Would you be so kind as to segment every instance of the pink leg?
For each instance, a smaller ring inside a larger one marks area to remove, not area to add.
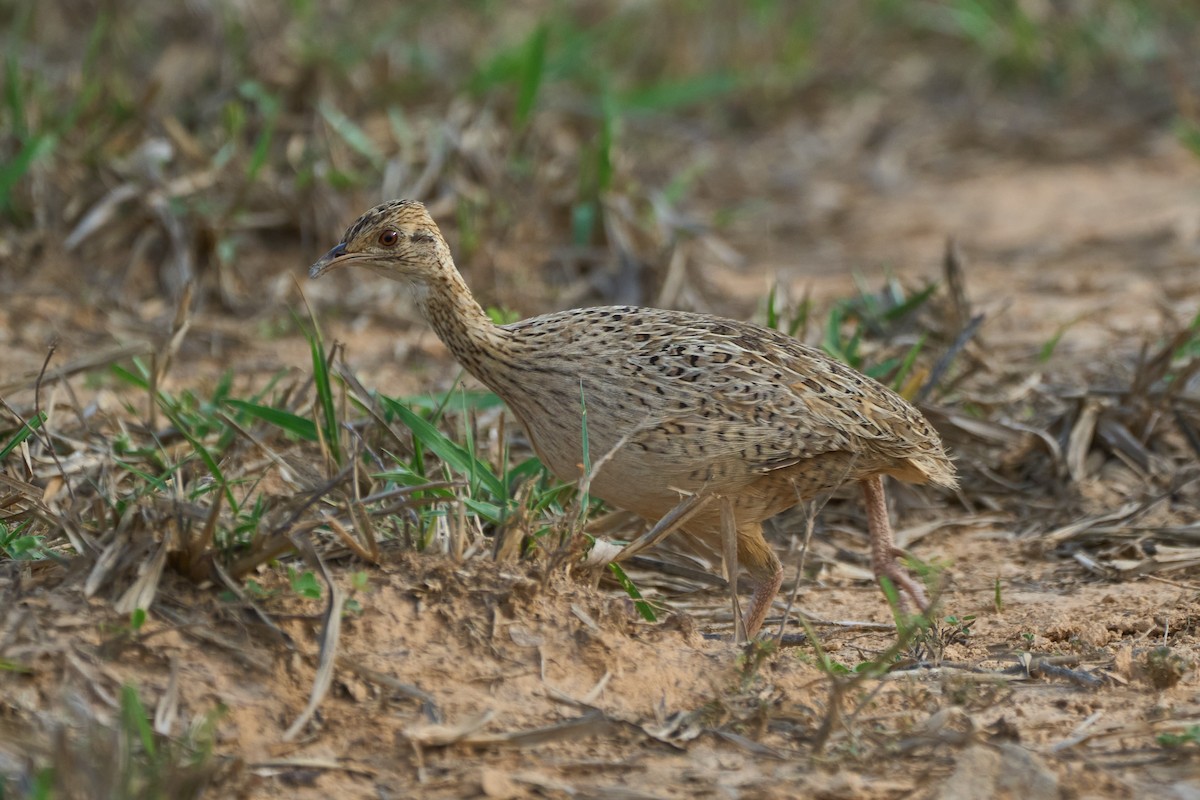
[[[755,585],[749,606],[743,617],[744,627],[748,641],[754,639],[760,630],[764,622],[782,583],[783,577],[782,565],[772,552],[772,563],[760,572],[752,575]]]
[[[747,640],[753,640],[762,627],[782,583],[783,575],[782,565],[773,549],[764,539],[761,523],[756,521],[737,525],[733,504],[727,499],[723,499],[721,510],[721,542],[736,607],[737,566],[744,567],[749,574],[754,586],[750,603],[742,618],[742,626]],[[734,641],[739,641],[736,631]]]
[[[877,475],[861,480],[864,496],[871,542],[871,558],[873,571],[877,578],[887,576],[900,592],[901,609],[908,610],[908,604],[905,593],[914,601],[921,611],[927,611],[930,604],[923,587],[903,567],[896,558],[902,554],[895,546],[887,508],[882,476]]]

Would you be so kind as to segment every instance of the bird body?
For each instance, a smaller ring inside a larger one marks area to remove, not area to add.
[[[311,268],[315,278],[332,266],[357,263],[411,284],[420,310],[457,360],[504,401],[522,425],[540,459],[560,480],[573,481],[583,477],[585,424],[589,458],[597,466],[588,490],[612,505],[656,522],[688,495],[709,492],[730,500],[737,529],[738,557],[757,588],[744,625],[749,636],[758,630],[783,577],[779,560],[762,535],[761,521],[850,480],[864,484],[877,573],[887,575],[923,605],[923,592],[896,563],[888,526],[885,540],[876,535],[880,511],[887,527],[880,476],[954,487],[954,471],[935,431],[915,408],[881,384],[787,335],[758,325],[702,314],[632,306],[597,307],[556,312],[498,327],[484,313],[461,278],[437,227],[419,202],[394,201],[371,210],[350,227],[342,241]],[[720,507],[712,504],[687,521],[684,531],[720,551],[722,526]]]
[[[504,352],[473,364],[471,355],[458,355],[468,369],[503,398],[528,431],[537,453],[558,477],[577,479],[582,468],[582,410],[586,408],[591,458],[611,453],[591,482],[591,491],[612,503],[649,518],[659,517],[679,502],[679,495],[715,485],[761,519],[861,476],[882,472],[921,481],[946,478],[946,462],[930,444],[932,431],[911,406],[870,379],[775,330],[706,315],[649,308],[618,306],[573,310],[528,319],[500,328]]]

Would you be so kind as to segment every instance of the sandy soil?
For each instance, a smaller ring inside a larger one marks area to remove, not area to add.
[[[362,611],[345,617],[333,687],[313,720],[293,742],[282,734],[304,709],[314,678],[321,605],[282,591],[262,603],[280,626],[276,632],[222,603],[215,592],[174,580],[138,638],[115,634],[125,622],[106,601],[82,598],[82,576],[65,578],[55,567],[4,565],[0,588],[7,602],[6,658],[29,662],[33,673],[5,675],[3,717],[48,713],[70,721],[72,702],[112,706],[113,688],[130,683],[180,729],[218,708],[214,797],[275,798],[645,797],[1000,798],[1200,797],[1200,747],[1164,748],[1156,738],[1200,724],[1200,587],[1195,570],[1108,577],[1041,537],[1069,520],[1038,497],[980,504],[970,497],[899,494],[896,516],[914,554],[946,564],[942,613],[975,618],[969,636],[951,637],[937,654],[876,679],[831,678],[808,645],[761,655],[701,635],[729,630],[722,591],[675,597],[665,581],[658,599],[679,609],[655,626],[640,622],[620,592],[542,562],[500,564],[391,551],[355,596]],[[804,209],[827,233],[813,246],[812,226],[755,239],[734,228],[728,237],[745,262],[704,275],[730,314],[748,314],[773,273],[798,297],[809,286],[818,301],[843,295],[852,287],[851,264],[873,282],[887,269],[908,281],[937,276],[945,237],[956,236],[968,257],[968,294],[990,317],[983,331],[999,356],[1030,357],[1062,324],[1074,321],[1043,372],[1075,376],[1090,363],[1131,356],[1171,318],[1187,321],[1200,306],[1200,163],[1164,141],[1113,158],[1035,164],[998,158],[960,176],[919,174],[876,193],[827,177],[807,189]],[[828,656],[850,668],[885,651],[894,640],[882,596],[848,552],[865,553],[863,534],[844,529],[817,543],[820,572],[801,590],[798,607],[813,618]],[[379,287],[371,315],[325,320],[365,382],[399,396],[454,374],[439,343],[410,318],[401,297]],[[51,335],[68,361],[87,352],[97,307],[70,318],[32,282],[21,306],[5,305],[0,322],[4,374],[38,368]],[[188,354],[172,375],[180,383],[211,381],[213,363],[306,365],[304,343],[292,336],[265,342],[249,328],[214,314],[198,316],[196,336],[208,349]],[[1127,500],[1101,470],[1082,486],[1077,516],[1100,515]],[[1161,510],[1158,525],[1195,525],[1200,511],[1184,501]],[[348,285],[333,281],[304,289],[319,304]],[[344,589],[363,565],[346,560],[333,566]],[[779,184],[814,177],[802,164],[775,177]],[[269,285],[281,298],[294,297],[290,279]],[[267,590],[283,587],[282,577],[263,574]],[[1157,664],[1162,644],[1179,663]],[[636,574],[656,594],[653,570]]]

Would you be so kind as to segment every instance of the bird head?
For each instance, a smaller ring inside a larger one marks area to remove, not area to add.
[[[395,200],[372,208],[348,228],[341,241],[310,267],[309,276],[314,279],[335,268],[354,265],[366,267],[386,277],[417,283],[427,282],[444,269],[449,250],[439,230],[422,203],[408,200]]]

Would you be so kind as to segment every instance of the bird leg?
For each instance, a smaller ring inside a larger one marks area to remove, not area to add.
[[[871,560],[874,573],[877,579],[884,576],[888,577],[899,591],[902,610],[909,610],[909,605],[903,593],[908,595],[922,612],[927,611],[930,604],[924,589],[897,560],[902,553],[895,545],[889,518],[882,475],[874,475],[860,481],[863,491],[871,543]]]
[[[736,557],[748,571],[754,588],[749,605],[742,619],[742,626],[746,640],[753,640],[759,632],[781,586],[783,578],[782,565],[774,550],[766,541],[763,535],[761,522],[753,522],[736,527]],[[723,519],[723,527],[733,523],[732,513],[728,520]],[[740,641],[735,634],[735,641]]]
[[[784,579],[782,565],[774,550],[764,538],[761,523],[757,521],[738,523],[732,501],[726,497],[720,497],[718,514],[705,514],[699,520],[700,524],[687,529],[687,533],[721,553],[735,617],[734,641],[740,643],[754,639],[761,629]],[[740,612],[737,594],[739,566],[746,569],[752,594],[744,614]]]
[[[739,558],[738,553],[738,534],[732,502],[729,497],[721,497],[720,502],[721,538],[723,562],[729,589],[734,618],[734,641],[738,644],[748,640],[747,627],[744,620],[739,617],[740,610],[737,592]]]
[[[783,581],[783,572],[782,565],[772,551],[773,565],[767,565],[759,575],[752,574],[755,584],[749,606],[743,618],[743,625],[747,640],[753,639],[759,632],[764,622]]]

